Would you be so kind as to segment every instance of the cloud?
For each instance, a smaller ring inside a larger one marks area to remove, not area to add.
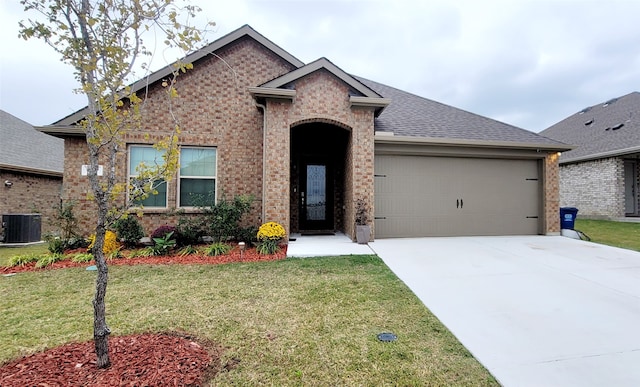
[[[228,2],[195,1],[205,10],[195,22],[215,21],[217,26],[207,38],[214,40],[248,23],[266,37],[306,63],[324,56],[347,72],[375,80],[416,94],[534,131],[539,131],[585,107],[637,90],[640,83],[640,53],[637,48],[640,35],[636,19],[640,12],[640,2],[619,0],[484,0],[437,0],[421,1],[399,0],[236,0]],[[0,29],[10,57],[2,56],[3,69],[12,68],[10,75],[3,75],[1,108],[33,123],[46,123],[64,116],[77,106],[79,100],[69,92],[75,85],[69,69],[63,68],[51,50],[41,43],[17,41],[16,22],[25,16],[20,6],[3,2]],[[155,69],[176,57],[159,55]]]

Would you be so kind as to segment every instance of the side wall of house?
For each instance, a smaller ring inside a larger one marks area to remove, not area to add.
[[[56,210],[60,203],[62,184],[62,177],[48,176],[34,174],[20,173],[4,170],[0,170],[0,215],[5,214],[26,214],[37,213],[41,214],[41,230],[43,234],[56,231],[55,218]],[[4,181],[9,181],[13,184],[9,187],[5,186]]]
[[[194,68],[178,78],[177,90],[180,97],[172,101],[171,112],[168,105],[165,91],[160,84],[150,85],[143,112],[143,129],[129,133],[125,141],[129,145],[139,145],[152,144],[170,133],[175,124],[171,118],[172,113],[179,120],[181,127],[179,141],[181,146],[198,146],[215,147],[217,152],[216,195],[218,200],[244,194],[254,196],[253,208],[246,220],[246,224],[259,225],[262,221],[262,133],[263,116],[247,89],[275,78],[292,70],[292,66],[250,38],[245,37],[216,52],[216,56],[209,56],[193,64]],[[83,139],[67,138],[65,149],[65,179],[70,176],[69,182],[65,181],[65,199],[78,201],[81,205],[76,206],[82,232],[86,234],[92,232],[93,224],[94,205],[86,200],[86,194],[89,188],[87,178],[78,175],[81,165],[89,163]],[[169,181],[168,190],[167,209],[144,209],[143,225],[147,235],[160,225],[177,223],[176,217],[167,215],[177,206],[178,185],[177,179]],[[123,153],[117,174],[124,181],[127,175],[127,156]]]
[[[615,218],[624,216],[624,164],[621,158],[607,158],[605,159],[595,160],[572,164],[565,164],[560,167],[560,206],[565,207],[575,207],[579,209],[578,216],[583,216],[597,218]]]

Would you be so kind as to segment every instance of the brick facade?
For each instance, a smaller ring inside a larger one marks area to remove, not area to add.
[[[624,201],[624,159],[616,157],[562,165],[560,169],[560,206],[575,207],[579,209],[579,216],[598,218],[616,218],[625,216]]]
[[[265,167],[265,204],[265,218],[268,222],[272,220],[288,226],[291,215],[290,180],[290,137],[291,129],[299,125],[314,122],[322,122],[349,130],[350,136],[346,152],[346,160],[344,172],[344,219],[341,219],[345,234],[354,236],[354,218],[353,203],[358,198],[362,198],[373,208],[373,188],[374,114],[373,109],[357,108],[350,107],[349,98],[349,88],[325,70],[321,70],[308,75],[296,81],[294,87],[297,93],[293,102],[278,100],[268,100],[266,107],[266,157],[269,161]]]
[[[560,178],[559,166],[558,161],[559,157],[559,153],[550,153],[544,158],[543,175],[544,181],[543,179],[544,212],[545,216],[544,221],[544,226],[543,234],[556,234],[560,232],[560,218],[559,214],[560,200],[559,194]]]
[[[247,89],[277,77],[292,70],[292,66],[251,39],[243,38],[215,53],[218,57],[208,56],[194,64],[194,69],[181,76],[178,80],[177,88],[180,98],[173,101],[173,113],[179,119],[182,129],[179,139],[182,146],[209,146],[217,148],[217,183],[216,190],[218,199],[224,196],[230,199],[239,194],[250,194],[255,200],[247,221],[252,224],[260,224],[262,208],[262,128],[263,116]],[[76,211],[82,233],[89,234],[94,227],[95,206],[87,197],[89,188],[87,176],[80,176],[80,167],[88,162],[85,140],[81,138],[67,138],[65,142],[65,170],[64,199],[77,201]],[[146,98],[143,113],[144,126],[141,131],[131,131],[124,140],[128,144],[152,144],[167,135],[173,126],[164,92],[160,85],[152,85]],[[177,205],[177,183],[174,178],[168,185],[168,210],[146,209],[142,223],[147,234],[160,225],[176,222],[166,214]],[[126,149],[121,149],[118,177],[125,180],[127,175]],[[278,187],[268,187],[273,190]]]
[[[59,228],[55,226],[55,215],[60,202],[62,187],[62,177],[12,172],[7,170],[0,170],[0,214],[26,214],[37,213],[41,214],[41,227],[42,235],[55,231]],[[9,187],[4,185],[4,181],[9,181],[13,184]]]

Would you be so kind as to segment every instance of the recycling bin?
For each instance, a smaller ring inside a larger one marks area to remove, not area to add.
[[[577,216],[578,209],[574,207],[560,207],[560,215],[561,229],[567,229],[574,230],[575,220]]]

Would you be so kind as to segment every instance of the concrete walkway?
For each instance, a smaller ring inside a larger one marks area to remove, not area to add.
[[[289,237],[296,240],[290,240],[287,249],[287,257],[304,257],[327,256],[352,255],[368,255],[375,254],[368,245],[362,245],[355,243],[343,233],[336,233],[336,235],[302,236],[299,234],[293,234]]]
[[[640,386],[640,253],[561,237],[533,236],[529,237],[481,237],[402,239],[384,239],[371,243],[371,247],[494,376],[505,386]]]

